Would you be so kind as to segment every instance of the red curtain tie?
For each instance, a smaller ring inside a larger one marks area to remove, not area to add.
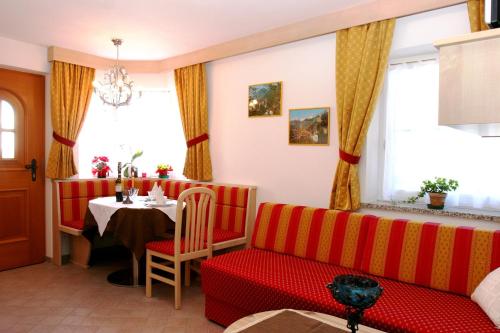
[[[76,142],[70,140],[59,135],[54,131],[53,132],[53,138],[58,142],[64,145],[68,146],[72,148],[75,146]]]
[[[192,139],[187,141],[187,147],[189,148],[195,145],[204,141],[208,140],[209,138],[207,133],[204,133]]]
[[[358,164],[361,157],[362,156],[358,156],[352,155],[340,149],[339,150],[339,155],[340,159],[350,164]]]

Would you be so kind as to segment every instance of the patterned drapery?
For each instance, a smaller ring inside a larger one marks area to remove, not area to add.
[[[484,0],[468,0],[467,3],[468,9],[469,19],[471,30],[471,32],[475,32],[480,31],[487,30],[489,29],[484,20]]]
[[[83,124],[90,101],[92,93],[92,84],[95,73],[95,69],[77,65],[56,61],[52,61],[51,84],[51,115],[53,131],[53,139],[50,150],[46,174],[50,178],[55,179],[68,178],[78,173],[73,157],[73,147]]]
[[[188,178],[194,180],[208,181],[212,179],[212,169],[208,139],[208,113],[205,70],[205,64],[198,64],[181,68],[175,70],[175,76],[176,86],[182,123],[187,146],[187,152],[183,174]]]
[[[330,208],[344,210],[356,210],[360,208],[360,189],[358,171],[358,162],[368,129],[384,79],[390,50],[395,23],[395,19],[390,19],[337,31],[336,36],[336,81],[337,115],[339,138],[339,152],[340,158],[337,167],[330,200]]]

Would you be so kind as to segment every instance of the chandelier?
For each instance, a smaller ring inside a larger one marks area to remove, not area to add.
[[[129,104],[132,97],[132,93],[133,81],[131,81],[125,68],[119,64],[119,47],[122,43],[122,39],[114,38],[111,40],[116,47],[117,53],[115,65],[105,73],[103,81],[98,82],[94,81],[94,91],[99,94],[100,99],[106,104],[110,105],[116,108]]]

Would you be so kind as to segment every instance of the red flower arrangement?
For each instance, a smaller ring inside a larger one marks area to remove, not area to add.
[[[162,178],[168,178],[168,172],[173,171],[173,169],[171,165],[167,164],[158,164],[157,167],[156,173],[158,173],[159,177]]]
[[[98,178],[106,178],[106,177],[111,170],[107,163],[109,162],[109,158],[105,156],[94,156],[93,160],[92,161],[92,174],[96,176],[96,173]]]

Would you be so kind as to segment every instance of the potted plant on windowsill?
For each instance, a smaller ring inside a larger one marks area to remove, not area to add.
[[[174,171],[173,170],[173,168],[168,164],[158,164],[157,167],[156,173],[158,174],[159,178],[168,178],[168,172]]]
[[[143,155],[143,150],[138,150],[131,156],[131,161],[124,164],[122,168],[124,176],[124,177],[131,178],[133,177],[136,178],[138,177],[138,171],[137,167],[133,165],[134,161],[139,157]]]
[[[428,208],[433,209],[443,209],[445,204],[446,197],[448,192],[454,191],[459,187],[458,181],[451,179],[436,177],[434,181],[428,180],[423,181],[421,186],[420,191],[415,197],[411,197],[406,201],[409,203],[415,203],[419,198],[423,198],[427,192],[429,196],[430,200],[430,204],[427,205]]]

